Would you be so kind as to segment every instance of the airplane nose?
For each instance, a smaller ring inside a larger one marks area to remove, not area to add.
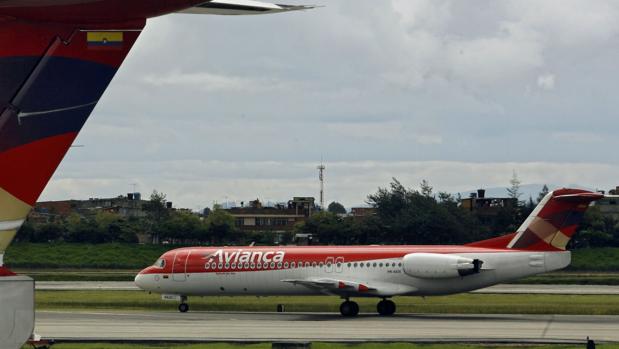
[[[141,272],[135,277],[134,282],[136,285],[138,287],[143,290],[146,290],[145,274],[144,276]]]

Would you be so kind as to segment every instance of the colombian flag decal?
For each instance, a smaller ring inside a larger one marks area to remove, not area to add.
[[[88,47],[92,49],[121,49],[123,46],[124,36],[124,32],[106,31],[100,32],[87,32],[87,39]]]

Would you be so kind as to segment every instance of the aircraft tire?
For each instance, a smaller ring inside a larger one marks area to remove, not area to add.
[[[186,303],[181,303],[178,308],[179,312],[184,313],[188,312],[189,310],[189,305]]]
[[[341,314],[346,317],[353,317],[358,315],[359,311],[359,307],[357,303],[352,301],[346,301],[341,304],[340,309]]]
[[[384,300],[380,301],[377,305],[377,312],[382,316],[390,316],[394,314],[396,310],[396,306],[394,302],[390,300]]]

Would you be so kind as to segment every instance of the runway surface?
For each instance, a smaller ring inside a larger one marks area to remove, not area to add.
[[[587,294],[594,295],[619,295],[619,286],[593,285],[539,285],[511,284],[502,284],[475,291],[472,293],[527,294],[566,294],[583,295]],[[80,282],[75,281],[71,282],[36,282],[36,290],[62,290],[66,291],[71,290],[106,290],[110,291],[114,290],[118,291],[135,290],[139,290],[133,282]]]
[[[97,312],[80,313],[39,311],[37,315],[36,332],[46,338],[61,340],[135,340],[245,341],[298,340],[325,341],[479,341],[489,340],[516,341],[564,341],[583,340],[588,336],[600,341],[619,341],[619,316],[507,315],[460,315],[400,314],[393,317],[385,318],[370,314],[363,314],[356,318],[344,318],[334,313],[221,313],[217,312],[169,313],[158,312],[146,313],[111,313]]]

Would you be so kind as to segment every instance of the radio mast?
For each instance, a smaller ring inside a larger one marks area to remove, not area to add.
[[[319,170],[320,190],[320,204],[321,210],[325,210],[324,201],[324,171],[326,168],[324,164],[323,164],[321,159],[321,164],[316,168]]]

